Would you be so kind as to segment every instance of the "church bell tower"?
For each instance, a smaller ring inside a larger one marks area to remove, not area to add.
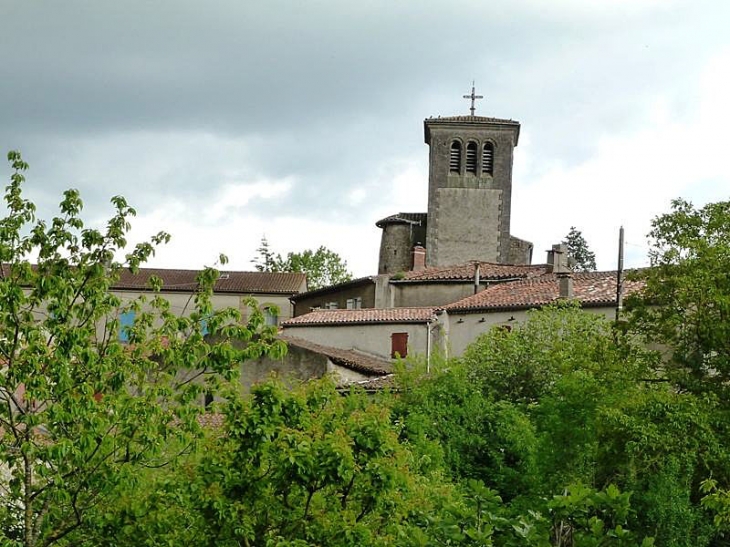
[[[473,260],[501,263],[511,263],[510,243],[510,222],[513,152],[518,143],[520,124],[516,121],[475,115],[474,99],[482,98],[473,92],[465,97],[471,99],[471,115],[431,118],[424,120],[425,142],[430,146],[429,167],[428,220],[426,238],[427,266],[451,265]]]

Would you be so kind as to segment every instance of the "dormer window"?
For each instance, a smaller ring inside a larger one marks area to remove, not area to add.
[[[474,142],[468,142],[466,150],[466,172],[472,174],[477,174],[477,144]]]
[[[458,141],[453,141],[450,148],[450,161],[449,165],[450,173],[460,173],[461,169],[461,143]]]
[[[488,142],[483,145],[482,158],[482,174],[493,174],[493,164],[494,148],[492,142]]]

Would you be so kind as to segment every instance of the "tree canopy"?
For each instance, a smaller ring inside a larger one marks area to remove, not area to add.
[[[8,154],[14,172],[4,195],[8,213],[0,222],[0,542],[13,547],[174,545],[284,547],[334,546],[587,547],[713,546],[726,544],[730,525],[730,435],[726,389],[728,272],[730,267],[729,202],[696,209],[682,200],[654,222],[652,268],[639,273],[646,290],[634,299],[631,319],[621,326],[566,301],[531,312],[524,323],[483,333],[459,359],[433,358],[429,369],[416,358],[401,364],[390,389],[377,394],[339,390],[329,377],[289,387],[275,378],[255,386],[243,396],[236,375],[247,359],[261,355],[280,356],[286,351],[255,306],[244,324],[239,309],[214,309],[211,299],[216,269],[203,269],[187,316],[174,315],[153,277],[145,294],[123,298],[112,287],[124,267],[135,271],[170,237],[163,232],[125,252],[133,210],[121,196],[112,199],[116,212],[102,230],[84,225],[78,191],[66,191],[56,219],[36,220],[34,205],[22,196],[25,164],[17,152]],[[264,247],[261,268],[276,268],[282,259]],[[204,391],[217,395],[210,410],[201,404]],[[662,351],[651,351],[646,342],[659,343]],[[134,311],[131,324],[120,318]]]
[[[242,324],[238,309],[214,310],[211,301],[212,287],[219,274],[211,267],[201,271],[189,315],[179,318],[159,292],[161,280],[152,278],[147,294],[123,299],[111,290],[123,267],[135,271],[170,237],[163,232],[129,250],[121,262],[115,257],[125,250],[133,210],[121,196],[111,198],[116,212],[103,229],[86,226],[81,217],[83,204],[77,190],[65,191],[57,216],[50,221],[36,220],[34,204],[24,198],[22,186],[27,165],[16,151],[8,154],[13,172],[5,193],[7,216],[0,220],[0,466],[0,538],[3,545],[41,546],[64,543],[87,524],[90,512],[106,504],[113,491],[141,469],[164,465],[177,455],[162,449],[169,444],[177,444],[183,453],[202,434],[196,418],[203,409],[199,403],[202,391],[216,391],[236,378],[240,364],[248,357],[266,352],[281,353],[282,345],[273,341],[274,330],[264,327],[262,314],[254,310],[249,324]],[[134,322],[122,327],[120,316],[134,312]],[[232,342],[245,341],[246,349],[237,349]],[[205,341],[204,330],[215,337]]]
[[[571,225],[570,230],[562,242],[567,245],[569,258],[572,258],[575,264],[573,268],[577,271],[594,271],[597,269],[595,255],[589,248],[588,244],[581,232]]]
[[[306,250],[300,253],[290,252],[285,257],[272,251],[266,238],[262,237],[260,246],[257,250],[257,255],[252,261],[258,271],[279,272],[292,272],[305,273],[307,277],[307,285],[309,290],[313,290],[327,286],[352,280],[352,274],[348,271],[346,262],[337,253],[322,246],[315,250]]]
[[[660,344],[668,349],[667,372],[672,381],[680,388],[697,392],[716,391],[724,401],[730,400],[730,358],[730,201],[712,203],[698,209],[687,201],[679,199],[673,202],[671,212],[659,216],[653,221],[650,235],[651,249],[649,254],[651,267],[636,273],[646,286],[642,292],[627,301],[627,306],[633,310],[632,323],[635,329],[645,335],[651,343]]]

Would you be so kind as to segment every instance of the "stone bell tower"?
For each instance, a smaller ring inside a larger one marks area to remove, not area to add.
[[[428,266],[451,265],[473,260],[501,263],[514,262],[511,255],[510,222],[513,152],[518,143],[520,124],[516,121],[474,115],[474,100],[482,97],[475,95],[473,86],[472,93],[464,97],[471,99],[471,115],[431,118],[424,120],[425,142],[430,146],[429,167],[429,184],[426,244]]]

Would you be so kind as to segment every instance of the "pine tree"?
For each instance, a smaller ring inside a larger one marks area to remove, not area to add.
[[[571,225],[570,231],[562,242],[568,246],[568,255],[575,263],[574,270],[583,272],[594,271],[597,269],[595,255],[589,248],[588,244],[580,231]]]

